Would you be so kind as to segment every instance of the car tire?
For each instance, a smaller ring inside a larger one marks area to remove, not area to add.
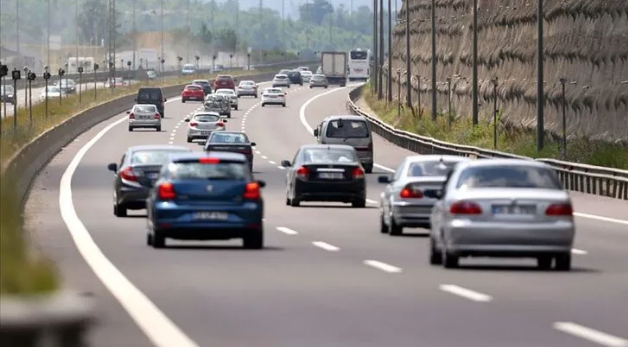
[[[360,199],[352,202],[352,207],[355,208],[365,208],[366,206],[366,200],[364,199]]]
[[[395,223],[394,219],[391,215],[391,219],[390,224],[388,230],[390,232],[388,232],[390,236],[399,236],[403,234],[403,227],[402,227]]]
[[[282,107],[286,107],[286,104],[284,103],[283,102]]]
[[[328,86],[323,87],[326,89],[328,89]]]
[[[159,232],[155,230],[154,232],[153,230],[152,241],[152,247],[156,249],[165,248],[166,246],[166,238]]]
[[[443,259],[443,257],[440,251],[436,249],[435,242],[431,237],[430,240],[430,265],[442,265]]]
[[[555,270],[558,271],[569,271],[571,270],[572,258],[570,253],[566,253],[555,257]]]
[[[238,110],[238,106],[236,105],[234,108],[234,110],[238,111],[236,110]]]
[[[129,132],[133,132],[134,131],[133,127],[129,126],[128,129]]]
[[[185,103],[186,101],[187,100],[183,98],[181,99],[182,103]]]
[[[298,198],[296,197],[292,198],[294,199],[290,199],[290,206],[294,207],[298,207],[300,206],[300,202]]]
[[[113,208],[113,212],[116,217],[127,217],[127,208],[122,205],[115,203]]]
[[[291,201],[287,196],[286,198],[286,205],[289,206],[291,205]]]
[[[261,107],[265,107],[265,103],[263,103],[262,102]]]
[[[442,251],[442,256],[441,260],[444,267],[450,269],[459,267],[459,257],[450,253],[446,251]]]
[[[314,87],[310,86],[308,87],[311,89]]]
[[[380,217],[380,233],[385,234],[389,233],[388,232],[388,227],[385,223],[383,214],[381,214]]]
[[[253,96],[255,97],[253,98],[256,98],[257,100],[258,96],[257,94]]]
[[[248,249],[263,249],[264,247],[264,235],[263,230],[255,230],[253,231],[249,231],[249,234],[244,237],[243,240],[243,248]]]
[[[373,169],[373,164],[368,164],[363,166],[365,170],[365,173],[370,174],[372,173]]]
[[[161,126],[159,126],[155,128],[157,132],[161,132],[162,131]]]
[[[146,242],[147,246],[152,246],[153,244],[153,238],[151,234],[149,233],[147,233],[146,238]]]
[[[192,143],[193,141],[194,140],[190,137],[187,137],[187,141],[188,143]]]
[[[540,256],[538,257],[537,258],[537,267],[541,270],[548,270],[552,268],[552,264],[553,258],[550,256]]]

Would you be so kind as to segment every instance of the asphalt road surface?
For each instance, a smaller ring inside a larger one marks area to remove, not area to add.
[[[416,229],[416,234],[392,238],[379,232],[377,201],[384,186],[377,183],[377,176],[388,172],[410,153],[376,137],[374,145],[377,166],[368,179],[368,207],[357,210],[346,205],[305,203],[299,208],[285,206],[285,171],[279,167],[282,158],[291,160],[300,145],[315,142],[309,130],[329,114],[346,114],[345,101],[350,88],[313,89],[294,87],[288,90],[288,107],[259,106],[260,99],[240,98],[240,111],[235,111],[227,126],[228,130],[244,130],[257,143],[254,170],[258,178],[266,181],[265,249],[260,251],[241,250],[240,241],[196,243],[167,240],[171,248],[155,250],[145,245],[145,211],[132,212],[129,218],[115,218],[112,212],[112,173],[105,168],[109,162],[118,162],[126,147],[143,144],[180,144],[201,150],[198,144],[187,144],[184,117],[202,105],[170,100],[161,133],[151,130],[128,133],[123,114],[90,130],[64,149],[36,180],[27,208],[35,242],[58,263],[69,287],[90,293],[98,300],[101,319],[91,339],[93,346],[331,347],[471,347],[547,347],[628,346],[628,219],[628,202],[574,194],[578,228],[573,272],[537,271],[532,260],[465,260],[461,269],[449,270],[428,265],[428,242],[424,230]]]

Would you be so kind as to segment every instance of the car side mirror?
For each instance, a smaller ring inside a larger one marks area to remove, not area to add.
[[[126,111],[126,114],[130,114],[132,112],[130,111]]]
[[[378,177],[378,183],[388,184],[391,183],[392,180],[391,179],[388,175],[383,175]]]
[[[258,180],[257,182],[260,188],[262,188],[266,187],[266,182],[261,180]]]
[[[109,163],[107,167],[109,171],[114,171],[112,172],[116,173],[118,168],[117,169],[117,164],[115,163]]]
[[[286,168],[291,167],[291,165],[290,161],[286,160],[282,160],[281,162],[281,166]]]
[[[314,129],[313,133],[314,137],[318,137],[319,133],[318,129]]]
[[[254,146],[255,148],[256,144],[255,142],[251,142],[250,144],[253,148]]]
[[[228,123],[228,120],[226,119],[220,120],[224,123]]]
[[[190,119],[189,118],[185,118],[184,121],[186,122],[190,122]]]
[[[164,102],[167,102],[167,100],[168,99],[164,98]]]

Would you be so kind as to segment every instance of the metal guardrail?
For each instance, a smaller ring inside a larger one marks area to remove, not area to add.
[[[417,153],[430,154],[455,155],[476,158],[515,158],[541,161],[551,166],[556,172],[561,181],[568,190],[618,199],[628,200],[628,171],[624,170],[596,166],[545,158],[534,159],[513,154],[470,146],[460,145],[446,142],[397,129],[375,117],[368,114],[359,108],[354,102],[361,96],[363,85],[352,90],[349,94],[347,102],[347,109],[354,114],[364,116],[370,123],[374,132],[393,144]]]

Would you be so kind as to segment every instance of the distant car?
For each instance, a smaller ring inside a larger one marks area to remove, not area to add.
[[[183,90],[181,94],[181,100],[183,104],[187,101],[191,101],[191,100],[204,102],[205,98],[205,94],[203,90],[202,86],[193,84],[189,85],[186,85]]]
[[[320,144],[339,144],[350,145],[355,148],[366,173],[371,173],[374,165],[374,146],[371,128],[368,121],[364,116],[350,115],[330,115],[321,122],[314,131],[314,135]]]
[[[67,94],[71,94],[76,92],[76,84],[75,80],[62,78],[61,80],[56,82],[54,86],[60,87],[63,91],[63,92]]]
[[[147,71],[146,72],[147,77],[149,80],[153,80],[157,78],[158,76],[156,71],[154,70],[149,70]]]
[[[305,71],[310,71],[310,68],[306,66],[301,66],[296,69],[302,72]]]
[[[205,95],[208,95],[212,93],[212,89],[211,84],[208,80],[204,80],[198,79],[197,80],[193,80],[193,84],[201,86]]]
[[[290,71],[287,75],[289,79],[291,84],[299,84],[301,87],[303,84],[303,79],[301,74],[299,70],[292,70],[294,71]]]
[[[263,91],[261,105],[263,108],[267,105],[275,104],[276,105],[281,105],[286,108],[286,93],[282,89],[278,88],[268,88]]]
[[[576,230],[571,199],[551,167],[539,161],[517,159],[490,159],[486,160],[474,160],[459,164],[448,175],[431,213],[430,263],[434,265],[442,264],[447,268],[459,267],[459,259],[463,257],[521,257],[536,258],[538,268],[551,269],[553,264],[556,270],[567,271],[571,269],[571,254]]]
[[[229,95],[224,95],[212,94],[208,96],[207,95],[204,103],[204,107],[205,111],[216,112],[222,116],[226,116],[227,118],[231,118],[231,101]]]
[[[449,171],[459,163],[469,161],[466,157],[442,155],[419,155],[406,157],[399,166],[393,177],[385,175],[379,177],[378,182],[388,184],[380,196],[380,231],[395,236],[401,235],[404,228],[431,228],[430,219],[432,208],[438,199],[438,195]]]
[[[186,122],[188,122],[187,142],[190,143],[198,139],[206,140],[213,132],[220,131],[225,131],[227,120],[223,119],[217,112],[208,112],[198,111],[188,119],[186,117]]]
[[[231,107],[232,107],[236,110],[238,110],[239,104],[238,106],[239,102],[238,97],[235,91],[231,89],[219,89],[215,91],[216,96],[217,95],[222,95],[229,98]]]
[[[322,74],[322,66],[319,66],[317,69],[315,74]]]
[[[214,90],[223,89],[230,89],[235,90],[235,79],[233,76],[229,75],[219,75],[215,78],[214,83]]]
[[[286,204],[295,207],[304,201],[318,201],[351,203],[353,207],[366,207],[366,190],[365,173],[353,147],[344,145],[303,145],[296,153],[294,163],[284,159],[281,164],[287,170]]]
[[[119,88],[123,87],[127,85],[127,83],[125,83],[124,79],[120,77],[116,77],[118,78],[109,78],[105,83],[105,88]]]
[[[136,103],[141,104],[152,104],[156,106],[163,119],[165,116],[165,103],[167,100],[164,96],[162,89],[158,87],[140,87],[137,94],[136,98],[134,99]]]
[[[203,149],[208,152],[212,151],[225,152],[232,152],[244,154],[246,156],[252,171],[254,161],[253,148],[256,144],[255,142],[251,142],[247,135],[243,132],[221,131],[223,132],[214,132],[210,135]]]
[[[196,73],[196,69],[194,65],[192,64],[185,64],[182,69],[181,73],[184,75],[191,75]]]
[[[127,210],[136,210],[145,208],[145,201],[154,182],[158,179],[162,164],[168,161],[170,155],[174,153],[186,153],[192,151],[184,146],[162,145],[144,145],[131,147],[123,154],[119,165],[115,163],[108,164],[108,169],[115,173],[114,179],[113,196],[113,212],[116,217],[127,217]]]
[[[16,101],[15,95],[15,91],[12,85],[2,85],[0,91],[0,102],[15,104],[15,99]]]
[[[302,77],[303,83],[310,83],[311,78],[313,75],[311,71],[307,70],[302,70],[304,71],[300,71],[300,73]]]
[[[138,104],[133,106],[132,110],[127,111],[128,117],[128,131],[132,132],[134,129],[141,128],[152,128],[159,132],[161,131],[161,116],[156,106],[151,104]]]
[[[253,96],[258,99],[258,87],[256,83],[254,81],[250,80],[246,80],[240,82],[237,89],[237,96],[238,98],[242,96]]]
[[[57,98],[59,98],[67,95],[59,87],[55,86],[48,86],[47,89],[48,89],[48,93],[47,95],[48,99]],[[39,97],[41,101],[44,101],[46,97],[46,88],[44,87],[41,92]]]
[[[249,249],[262,249],[264,245],[264,233],[263,229],[264,205],[261,190],[266,184],[262,181],[255,181],[245,156],[237,153],[213,152],[206,153],[200,152],[171,157],[169,162],[165,164],[160,177],[146,200],[147,210],[147,244],[155,248],[165,248],[167,238],[183,240],[225,240],[237,238],[243,239],[243,247]]]
[[[291,83],[287,75],[281,74],[276,74],[273,79],[272,82],[272,87],[283,87],[290,88]]]
[[[329,85],[329,84],[325,75],[319,74],[312,75],[312,76],[310,80],[310,88],[319,87],[323,87],[327,89]]]

